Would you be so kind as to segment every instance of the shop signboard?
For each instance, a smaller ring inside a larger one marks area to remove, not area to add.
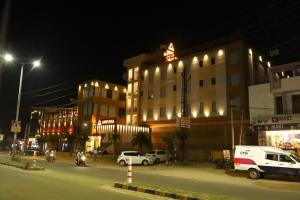
[[[289,115],[272,115],[260,116],[252,117],[251,120],[251,124],[254,125],[262,125],[279,124],[283,124],[296,123],[300,123],[300,114],[291,114]]]
[[[116,123],[116,119],[115,118],[111,118],[109,119],[102,119],[98,120],[98,126],[105,125],[115,125]]]
[[[260,125],[256,125],[252,127],[255,131],[264,131],[281,130],[291,130],[300,129],[300,123],[294,123],[284,124],[280,123],[282,124],[272,124]]]
[[[11,132],[16,133],[22,132],[21,131],[21,121],[18,121],[12,120],[11,125]]]
[[[176,122],[177,127],[186,128],[190,128],[191,126],[191,122],[189,121],[191,121],[189,117],[179,117],[181,118],[177,118],[177,124]]]

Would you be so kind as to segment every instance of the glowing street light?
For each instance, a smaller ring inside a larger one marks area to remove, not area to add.
[[[15,59],[14,58],[10,53],[9,55],[8,53],[3,56],[3,57],[6,63],[7,62],[11,62]]]

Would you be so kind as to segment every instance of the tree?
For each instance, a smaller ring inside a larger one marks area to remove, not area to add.
[[[166,134],[167,135],[161,137],[161,138],[166,145],[166,147],[169,153],[172,154],[173,154],[174,149],[176,141],[176,135],[172,134],[173,133],[170,133]]]
[[[151,142],[150,134],[143,132],[139,132],[133,136],[132,141],[133,146],[138,146],[141,152],[143,152],[143,147],[146,146],[144,147],[149,147]]]
[[[181,144],[180,144],[182,151],[182,160],[185,161],[185,153],[186,145],[186,141],[189,137],[189,130],[186,128],[182,128],[178,131],[176,131],[176,135]]]
[[[46,141],[46,136],[40,136],[36,138],[38,145],[40,150],[43,150],[43,146]]]
[[[65,137],[67,138],[68,145],[67,149],[68,147],[68,152],[69,150],[72,155],[74,149],[75,135],[73,134],[69,134]]]
[[[114,144],[113,145],[113,156],[115,157],[117,153],[117,146],[121,139],[121,135],[117,133],[112,133],[108,135],[109,139],[108,137],[110,143]]]

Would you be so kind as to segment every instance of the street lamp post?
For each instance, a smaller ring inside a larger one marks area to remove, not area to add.
[[[18,95],[17,101],[16,116],[15,122],[17,123],[19,119],[20,104],[21,98],[22,85],[23,79],[23,73],[25,65],[30,65],[34,68],[39,67],[41,65],[39,60],[37,60],[32,63],[29,64],[21,63],[21,69],[19,82]],[[17,131],[14,131],[13,147],[12,154],[12,158],[13,160],[16,153],[16,145],[17,135]],[[4,60],[7,62],[13,62],[14,58],[11,54],[5,54],[4,56]]]

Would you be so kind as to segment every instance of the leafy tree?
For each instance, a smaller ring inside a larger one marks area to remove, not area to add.
[[[143,147],[146,146],[144,147],[149,147],[151,142],[150,134],[143,132],[139,132],[133,136],[132,141],[133,146],[138,146],[141,152],[143,152]]]
[[[113,156],[116,156],[117,152],[117,146],[121,140],[121,135],[117,133],[113,133],[109,134],[108,138],[109,140],[113,145]]]
[[[173,154],[174,149],[176,141],[176,135],[172,133],[170,133],[166,134],[167,135],[161,137],[161,138],[165,144],[167,149],[170,154]]]

